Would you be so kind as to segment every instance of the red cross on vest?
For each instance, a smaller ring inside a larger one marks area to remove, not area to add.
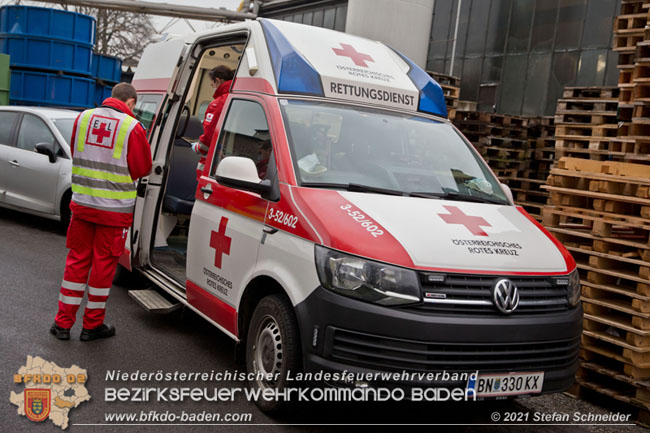
[[[98,143],[102,143],[103,142],[105,138],[109,137],[111,135],[111,131],[110,131],[106,129],[107,125],[106,123],[100,123],[100,126],[93,129],[92,129],[91,133],[97,137],[98,141]]]
[[[357,52],[352,46],[348,44],[340,43],[342,49],[338,48],[332,48],[335,53],[339,56],[346,56],[351,58],[356,66],[368,67],[366,61],[375,62],[370,55]]]
[[[219,230],[218,232],[212,231],[210,238],[210,247],[215,249],[215,256],[214,263],[217,268],[221,269],[222,261],[222,254],[230,255],[230,250],[232,238],[225,235],[226,227],[228,222],[228,218],[222,217],[220,221]]]
[[[488,236],[488,234],[481,229],[481,226],[492,227],[486,220],[481,217],[466,215],[462,210],[455,206],[443,206],[450,214],[437,214],[448,224],[457,224],[464,225],[473,235],[480,236]]]

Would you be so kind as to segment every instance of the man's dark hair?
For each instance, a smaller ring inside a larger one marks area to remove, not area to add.
[[[272,148],[271,141],[269,140],[265,140],[258,143],[261,149],[268,150]]]
[[[210,70],[209,75],[212,81],[218,78],[225,80],[225,81],[232,80],[234,76],[234,71],[224,65],[220,65]]]
[[[131,84],[122,82],[115,85],[112,90],[111,97],[119,100],[125,103],[129,99],[135,99],[137,102],[137,93],[135,88]]]

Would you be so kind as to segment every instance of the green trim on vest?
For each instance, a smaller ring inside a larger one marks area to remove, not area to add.
[[[101,171],[84,168],[77,166],[72,166],[72,174],[95,179],[111,181],[117,183],[127,183],[132,184],[133,182],[132,178],[128,175],[122,175]]]
[[[124,199],[135,199],[137,195],[136,190],[130,191],[114,191],[84,187],[76,184],[72,184],[72,191],[79,194],[82,194],[94,197],[113,199],[123,200]]]
[[[88,110],[84,112],[80,120],[79,133],[77,139],[77,151],[84,152],[84,146],[86,139],[87,132],[90,121],[90,118],[94,111],[95,110]]]
[[[123,121],[118,132],[116,143],[113,154],[113,158],[120,159],[123,150],[124,144],[129,128],[135,119],[132,117],[127,115],[127,116]]]

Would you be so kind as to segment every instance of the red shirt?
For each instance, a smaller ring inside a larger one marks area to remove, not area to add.
[[[150,145],[146,138],[146,133],[139,121],[129,136],[127,159],[128,168],[132,179],[136,180],[150,173],[152,166],[152,161]],[[79,218],[94,223],[103,225],[121,227],[131,227],[133,220],[133,213],[127,213],[115,212],[91,208],[71,201],[70,208],[75,218]],[[135,116],[124,102],[114,98],[106,98],[101,105],[113,108],[134,118]],[[73,156],[74,154],[76,140],[75,136],[78,122],[81,116],[81,114],[75,119],[70,149]]]
[[[228,95],[232,80],[229,80],[222,83],[216,90],[213,96],[213,100],[207,107],[203,124],[204,133],[200,136],[199,141],[208,146],[211,144],[213,135],[221,113]],[[205,153],[199,152],[203,155],[207,155],[207,150]]]

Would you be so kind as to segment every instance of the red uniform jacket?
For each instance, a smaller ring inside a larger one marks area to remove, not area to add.
[[[146,175],[151,171],[152,165],[152,161],[150,145],[146,138],[146,133],[142,125],[138,123],[129,136],[128,146],[127,161],[130,174],[132,179],[136,180]],[[98,224],[119,227],[131,227],[133,220],[133,213],[124,213],[95,209],[71,202],[70,208],[75,217]],[[135,118],[135,116],[123,101],[113,98],[106,98],[101,105],[113,108],[130,116]],[[75,134],[77,127],[77,123],[81,117],[81,113],[74,122],[72,139],[70,143],[71,154],[74,154],[76,139]]]
[[[203,124],[203,133],[199,139],[200,144],[198,150],[198,152],[201,156],[198,164],[205,164],[207,156],[220,115],[228,95],[232,80],[228,80],[221,84],[216,90],[213,96],[213,100],[207,107]],[[198,178],[202,173],[197,173]]]

